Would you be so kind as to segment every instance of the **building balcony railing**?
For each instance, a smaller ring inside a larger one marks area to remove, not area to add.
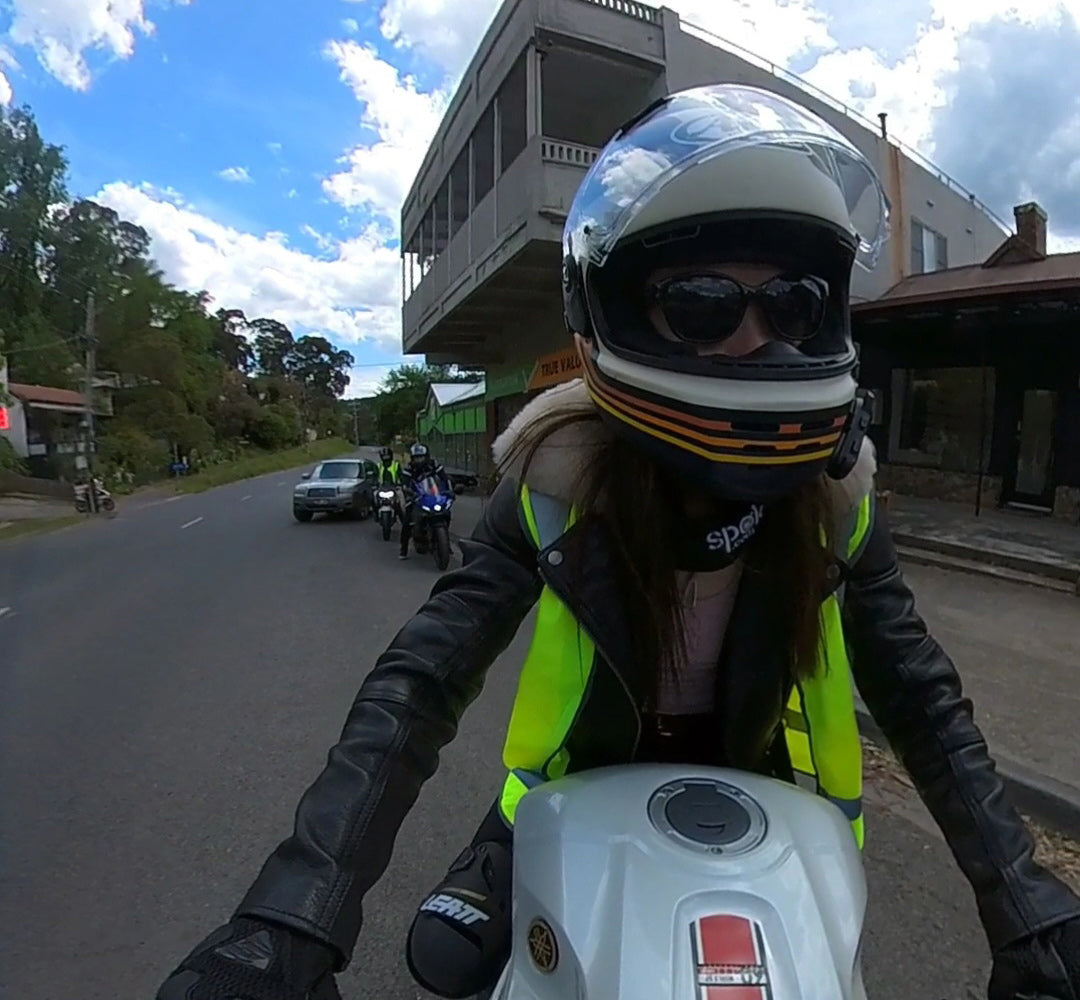
[[[597,158],[600,150],[596,148],[552,139],[544,138],[541,145],[541,157],[544,162],[567,164],[587,168],[591,166]]]
[[[585,2],[624,14],[627,16],[653,24],[661,24],[661,14],[659,9],[633,0],[583,0]]]

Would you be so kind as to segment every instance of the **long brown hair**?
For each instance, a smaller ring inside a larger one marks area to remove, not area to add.
[[[671,475],[648,456],[614,434],[588,457],[574,486],[573,498],[581,517],[596,517],[606,527],[620,571],[615,576],[625,603],[632,641],[644,669],[670,672],[677,682],[686,654],[682,603],[672,542]],[[783,631],[792,677],[803,679],[815,673],[821,641],[819,610],[830,561],[832,518],[825,482],[819,478],[770,506],[747,553],[744,571],[765,576],[771,614],[761,627]],[[524,453],[522,480],[539,448],[554,434],[575,425],[599,423],[598,413],[583,409],[574,412],[540,416],[519,439],[503,464]],[[631,503],[619,502],[618,496],[633,498]]]

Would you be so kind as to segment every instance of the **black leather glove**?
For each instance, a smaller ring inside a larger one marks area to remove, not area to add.
[[[989,989],[989,1000],[1016,1000],[1020,998],[1051,998],[1055,1000],[1080,1000],[1080,919],[1073,919],[1048,929],[1035,936],[1015,942],[995,954]]]
[[[237,918],[214,932],[201,942],[169,977],[159,990],[156,1000],[342,1000],[332,976],[338,956],[334,949],[311,937],[257,919]]]

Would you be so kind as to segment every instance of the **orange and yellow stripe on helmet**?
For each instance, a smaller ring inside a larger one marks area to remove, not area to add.
[[[643,433],[714,462],[744,465],[789,465],[824,461],[831,457],[839,443],[847,418],[846,409],[829,417],[808,422],[783,422],[759,429],[736,428],[730,420],[709,419],[682,412],[618,388],[604,377],[596,365],[586,345],[579,341],[579,351],[583,361],[584,381],[595,404],[610,415]]]

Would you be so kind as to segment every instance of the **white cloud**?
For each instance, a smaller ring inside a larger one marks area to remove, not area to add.
[[[416,359],[404,358],[398,361],[376,366],[355,366],[349,371],[350,383],[346,395],[350,397],[361,398],[375,394],[388,372],[407,363],[415,363]]]
[[[1080,236],[1070,236],[1056,235],[1052,232],[1048,232],[1047,241],[1047,247],[1048,253],[1054,254],[1061,253],[1071,253],[1080,251]]]
[[[959,70],[959,50],[965,35],[977,26],[1005,17],[1033,25],[1055,20],[1064,11],[1080,17],[1080,0],[1025,0],[1021,6],[1013,0],[982,0],[976,5],[967,0],[933,0],[928,16],[917,26],[915,42],[898,59],[887,59],[878,51],[864,47],[828,51],[804,75],[808,81],[876,121],[877,112],[888,112],[890,132],[928,156],[934,156],[934,115],[947,106],[948,96],[943,86],[945,78]],[[877,12],[883,32],[890,30],[890,11],[884,8]],[[897,22],[895,30],[911,32],[911,24]],[[983,128],[984,123],[972,123],[972,128]]]
[[[94,198],[143,228],[152,236],[152,254],[169,281],[184,289],[208,291],[214,297],[214,307],[240,308],[251,317],[263,316],[277,319],[298,330],[323,332],[344,346],[370,340],[395,349],[400,345],[400,262],[397,250],[384,245],[381,234],[371,230],[333,246],[333,257],[317,258],[291,247],[283,233],[269,233],[259,236],[224,226],[150,186],[117,182],[106,185]]]
[[[339,66],[340,79],[348,85],[362,106],[361,122],[377,135],[373,144],[355,146],[343,159],[348,168],[324,180],[323,189],[333,200],[350,209],[367,208],[376,216],[385,219],[396,233],[402,203],[445,110],[449,95],[442,89],[429,94],[419,91],[414,77],[401,75],[397,69],[380,58],[373,47],[350,41],[334,41],[327,46],[325,54]]]
[[[14,95],[13,90],[5,70],[13,70],[18,71],[20,67],[18,62],[12,53],[2,45],[0,45],[0,107],[5,107],[12,102]]]
[[[241,166],[231,166],[220,171],[218,176],[227,181],[237,183],[252,183],[253,181],[248,168]]]
[[[301,231],[312,240],[322,253],[327,253],[335,250],[338,242],[325,234],[321,233],[309,224],[305,224],[301,226]]]
[[[699,27],[777,64],[787,65],[797,56],[809,51],[829,50],[837,45],[827,29],[826,17],[808,0],[673,0],[669,0],[665,5],[676,11],[683,23]]]
[[[155,27],[146,17],[144,0],[10,0],[13,16],[9,37],[14,44],[34,48],[42,65],[58,80],[75,90],[87,90],[91,82],[91,72],[84,56],[90,50],[103,50],[116,58],[127,59],[134,53],[137,32],[149,36]],[[187,4],[190,0],[160,0],[165,3]]]
[[[282,143],[271,141],[266,144],[269,151],[276,155],[281,154],[283,147]]]
[[[828,34],[825,15],[817,10],[809,0],[666,0],[665,5],[678,12],[684,20],[716,33],[779,63],[786,63],[794,56],[809,49],[832,47],[835,43]],[[490,24],[502,0],[386,0],[379,15],[382,35],[400,48],[408,48],[436,63],[455,81],[459,78]]]
[[[400,48],[410,48],[442,67],[453,80],[458,79],[490,24],[502,0],[387,0],[380,13],[380,28],[383,36]]]
[[[360,30],[360,24],[354,18],[347,18],[342,20],[341,25],[343,30],[347,33],[355,36]]]

